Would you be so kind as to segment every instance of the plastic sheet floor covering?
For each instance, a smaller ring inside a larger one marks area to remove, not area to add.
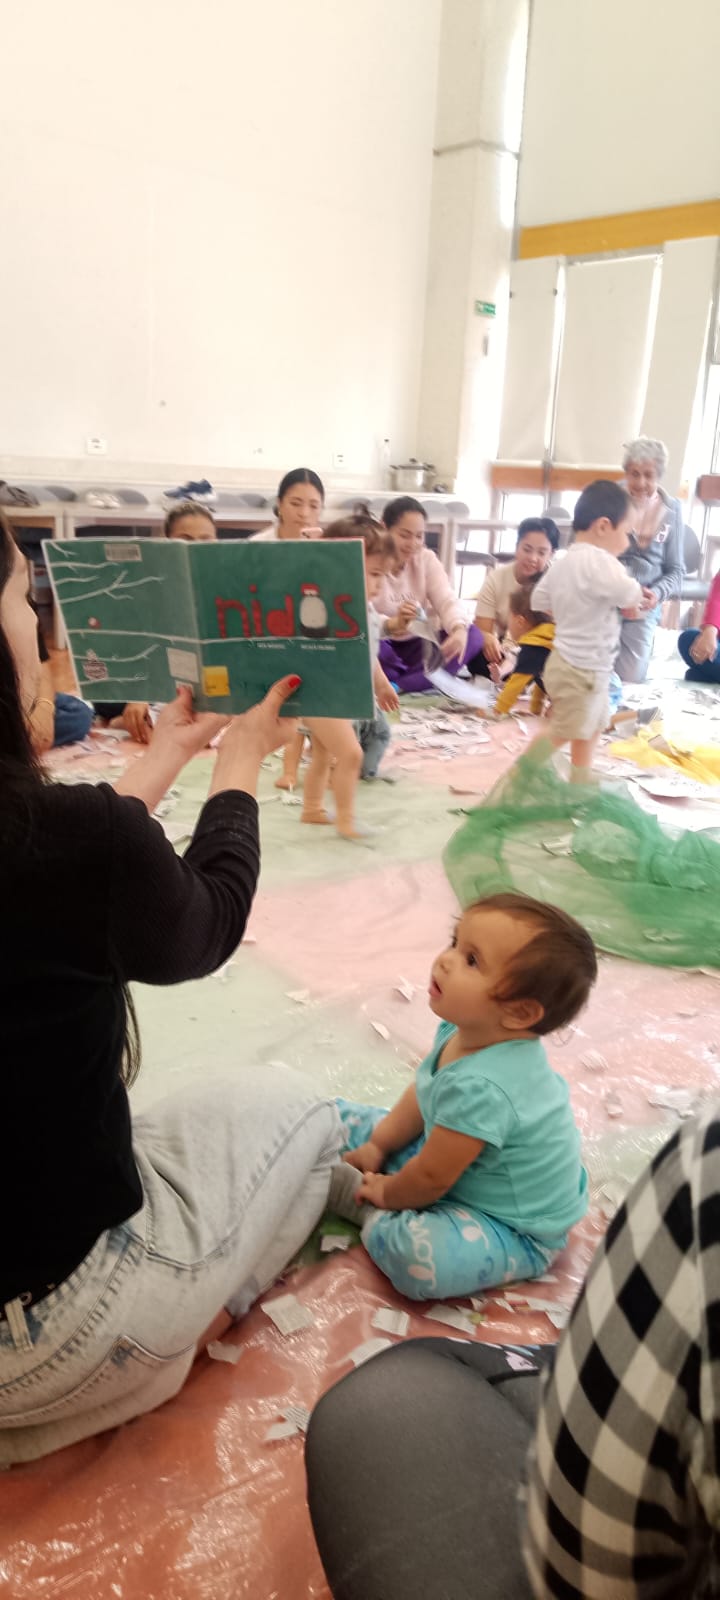
[[[99,1438],[3,1475],[0,1492],[0,1592],[24,1600],[43,1600],[48,1590],[73,1600],[327,1600],[328,1593],[306,1515],[301,1434],[268,1444],[264,1436],[291,1403],[309,1407],[333,1381],[351,1369],[351,1352],[378,1333],[372,1317],[384,1305],[409,1312],[409,1334],[526,1342],[554,1340],[557,1331],[545,1311],[524,1310],[494,1290],[461,1329],[425,1319],[426,1308],[400,1301],[357,1244],[297,1269],[265,1298],[292,1290],[313,1314],[312,1326],[283,1338],[258,1305],[222,1342],[242,1350],[236,1365],[200,1356],[181,1395],[158,1411]],[[445,939],[454,905],[438,859],[457,820],[452,810],[475,802],[526,743],[520,724],[492,726],[464,722],[426,704],[401,722],[390,762],[398,783],[362,786],[358,812],[380,830],[368,847],[340,842],[330,830],[301,828],[298,806],[284,804],[272,783],[280,764],[269,763],[260,787],[263,875],[246,940],[224,971],[201,983],[137,992],[145,1064],[132,1101],[139,1108],[187,1078],[235,1073],[266,1074],[279,1059],[301,1068],[324,1090],[385,1104],[399,1094],[434,1032],[425,997],[429,963]],[[527,1290],[558,1307],[570,1305],[595,1246],[630,1177],[676,1120],[674,1112],[650,1100],[678,1098],[682,1111],[698,1096],[716,1093],[720,1071],[720,986],[714,977],[655,969],[607,958],[591,1005],[578,1026],[548,1046],[553,1063],[569,1080],[591,1172],[594,1206],[548,1281]],[[111,778],[137,753],[130,743],[92,737],[88,749],[67,751],[52,760],[64,781]],[[180,847],[205,795],[211,756],[202,756],[182,775],[162,822]],[[404,979],[409,1000],[394,987]]]

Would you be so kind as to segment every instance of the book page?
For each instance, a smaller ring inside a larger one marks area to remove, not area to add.
[[[186,543],[164,540],[109,537],[101,539],[45,540],[43,548],[56,602],[61,611],[79,691],[83,699],[103,701],[167,701],[174,698],[178,682],[190,684],[197,691],[200,681],[200,658]]]
[[[364,551],[361,541],[280,541],[273,543],[225,540],[188,546],[202,660],[198,702],[204,709],[239,710],[258,702],[277,679],[294,672],[303,682],[286,711],[287,715],[360,718],[373,716],[374,707],[364,570]]]

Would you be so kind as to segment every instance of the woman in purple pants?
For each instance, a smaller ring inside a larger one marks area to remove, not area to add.
[[[410,497],[400,497],[385,507],[383,520],[392,538],[395,554],[394,563],[374,604],[385,621],[379,655],[383,669],[400,694],[419,692],[433,687],[424,670],[423,641],[408,631],[411,623],[423,611],[438,631],[446,670],[453,675],[482,649],[482,636],[476,627],[465,622],[460,603],[437,556],[425,546],[426,513],[418,501]]]

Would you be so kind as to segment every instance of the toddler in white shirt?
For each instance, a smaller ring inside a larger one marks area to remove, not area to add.
[[[648,606],[647,593],[617,560],[628,546],[632,522],[630,497],[617,482],[597,479],[584,490],[576,504],[573,521],[574,539],[565,556],[546,571],[532,590],[531,608],[551,615],[555,623],[555,647],[546,666],[544,681],[551,704],[548,733],[540,736],[531,749],[534,763],[569,742],[571,754],[571,776],[574,781],[587,782],[599,736],[605,731],[609,720],[609,684],[619,640],[621,615],[635,617]]]

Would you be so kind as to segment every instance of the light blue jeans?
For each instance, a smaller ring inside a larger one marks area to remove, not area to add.
[[[653,610],[643,614],[636,620],[623,619],[621,625],[620,642],[615,664],[615,671],[623,683],[634,684],[643,683],[646,679],[653,646],[655,632],[661,616],[661,606],[657,605]]]
[[[362,1241],[372,1259],[399,1292],[414,1300],[461,1298],[498,1284],[534,1278],[543,1274],[567,1242],[567,1236],[541,1242],[484,1213],[453,1199],[451,1194],[422,1210],[375,1211],[362,1227]],[[338,1100],[346,1148],[353,1149],[372,1138],[373,1129],[388,1112],[377,1108]],[[386,1160],[385,1169],[388,1173],[398,1172],[423,1146],[424,1135]]]
[[[262,1083],[243,1077],[177,1093],[134,1119],[134,1149],[145,1197],[142,1209],[127,1222],[104,1233],[76,1272],[52,1293],[24,1313],[25,1336],[13,1335],[7,1321],[0,1322],[0,1467],[33,1459],[145,1413],[177,1394],[190,1370],[199,1340],[224,1306],[238,1319],[282,1271],[315,1226],[325,1208],[331,1170],[343,1141],[335,1104],[319,1098],[312,1085],[290,1069],[266,1068]]]

